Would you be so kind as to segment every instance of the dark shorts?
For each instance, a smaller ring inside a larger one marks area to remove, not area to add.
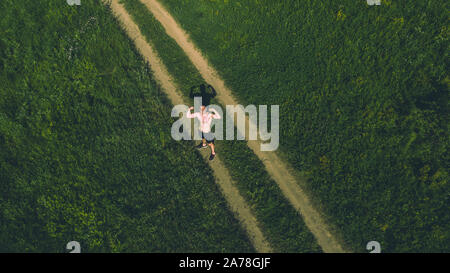
[[[208,133],[201,132],[201,135],[202,139],[206,139],[207,144],[208,143],[213,143],[214,145],[214,141],[215,137],[214,134],[210,132]]]

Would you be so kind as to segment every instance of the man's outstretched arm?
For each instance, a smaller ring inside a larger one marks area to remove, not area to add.
[[[193,108],[195,107],[190,107],[187,112],[186,115],[187,118],[195,118],[198,114],[199,113],[195,113],[191,114],[191,110],[195,109]]]

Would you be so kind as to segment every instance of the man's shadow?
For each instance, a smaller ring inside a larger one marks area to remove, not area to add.
[[[191,87],[189,96],[190,98],[201,97],[202,99],[202,105],[206,106],[210,105],[210,101],[217,95],[217,93],[213,87],[209,84],[199,84],[201,85],[196,85]]]

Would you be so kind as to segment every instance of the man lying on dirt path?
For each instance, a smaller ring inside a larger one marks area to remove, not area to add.
[[[215,157],[215,151],[214,140],[215,138],[214,133],[211,132],[211,127],[212,119],[221,119],[220,114],[216,110],[211,108],[208,112],[205,110],[206,108],[205,104],[209,106],[210,99],[216,95],[215,90],[209,85],[212,91],[212,94],[206,94],[206,85],[200,85],[201,92],[202,104],[200,112],[196,112],[191,115],[191,110],[195,109],[191,106],[187,112],[186,118],[197,118],[200,122],[199,132],[202,138],[202,142],[196,146],[198,149],[207,148],[208,145],[211,149],[211,154],[208,160],[212,161]],[[192,90],[191,88],[191,96],[193,96]]]

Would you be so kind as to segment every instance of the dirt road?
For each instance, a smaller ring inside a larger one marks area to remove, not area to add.
[[[273,152],[264,152],[260,151],[260,141],[248,141],[248,145],[264,164],[268,172],[272,178],[279,186],[283,193],[293,206],[302,216],[305,223],[316,238],[318,243],[322,248],[324,252],[344,252],[343,248],[335,239],[330,232],[322,217],[313,207],[308,197],[300,187],[294,176],[290,174],[288,165],[284,162]],[[188,35],[158,1],[154,0],[140,0],[152,13],[165,29],[167,34],[175,40],[198,70],[204,79],[216,89],[218,94],[217,99],[224,105],[238,105],[239,103],[233,98],[231,90],[227,87],[214,68],[209,64],[207,60],[190,39]]]
[[[213,162],[209,163],[212,169],[216,180],[231,209],[239,220],[247,232],[250,239],[257,251],[264,253],[273,251],[264,236],[259,227],[258,222],[233,182],[229,173],[217,155]],[[111,0],[111,7],[114,14],[122,24],[123,27],[128,35],[134,42],[139,52],[149,64],[155,78],[169,98],[173,105],[186,104],[181,95],[177,92],[177,88],[157,54],[147,42],[137,26],[125,9],[117,0]],[[207,151],[203,151],[202,155],[207,161],[206,155]]]

